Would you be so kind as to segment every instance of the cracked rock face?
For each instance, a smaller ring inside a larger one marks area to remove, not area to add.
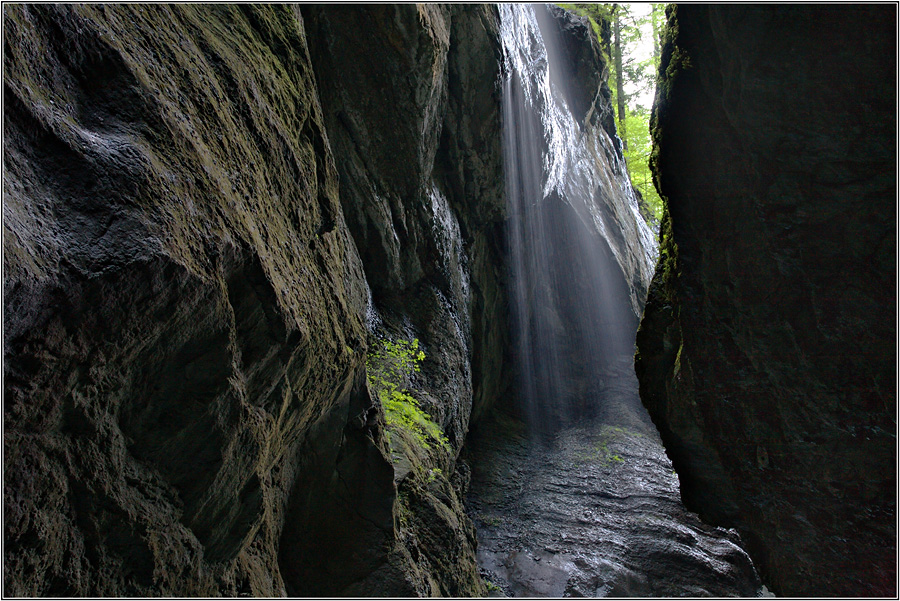
[[[488,7],[371,7],[364,9],[212,6],[46,6],[5,8],[4,220],[4,444],[5,590],[13,595],[125,595],[440,594],[477,596],[483,592],[474,562],[474,531],[459,502],[466,479],[454,472],[454,454],[428,486],[413,486],[394,472],[382,436],[383,418],[366,385],[367,310],[378,309],[382,333],[419,338],[428,356],[417,384],[423,403],[458,451],[474,406],[484,406],[507,385],[503,366],[505,298],[499,224],[504,216],[500,162],[495,13]],[[338,38],[337,64],[320,52]]]
[[[473,526],[461,509],[459,478],[454,476],[456,452],[463,444],[474,408],[485,406],[507,385],[503,367],[506,332],[495,325],[505,322],[504,274],[500,222],[504,216],[499,139],[499,99],[492,94],[499,67],[496,52],[496,16],[491,6],[453,7],[436,5],[328,6],[307,5],[303,11],[328,131],[340,179],[342,208],[361,257],[370,291],[372,338],[417,339],[426,355],[412,392],[449,439],[454,449],[446,465],[428,465],[432,475],[423,481],[395,455],[395,476],[399,497],[397,521],[401,533],[386,562],[392,566],[364,577],[324,570],[319,558],[292,575],[287,590],[306,595],[336,590],[349,594],[370,594],[373,586],[403,594],[471,596],[483,594],[475,563]],[[316,539],[309,537],[290,543],[297,548],[314,549]]]
[[[765,583],[778,595],[896,595],[896,328],[892,317],[896,308],[896,89],[895,6],[740,7],[680,6],[670,13],[670,36],[665,45],[653,127],[658,152],[654,166],[657,185],[668,202],[659,263],[638,337],[636,365],[642,396],[680,476],[685,504],[710,522],[739,529]]]
[[[343,221],[337,194],[337,178],[325,134],[300,18],[287,7],[5,6],[4,221],[4,584],[10,595],[277,595],[285,592],[276,551],[301,444],[315,424],[336,413],[340,415],[320,453],[337,444],[351,408],[370,404],[363,377],[365,292],[361,264]],[[390,467],[382,459],[384,483],[391,488]],[[374,445],[363,435],[361,448]]]

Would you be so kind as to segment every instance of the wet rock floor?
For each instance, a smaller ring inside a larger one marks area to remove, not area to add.
[[[481,424],[466,452],[473,472],[466,507],[478,530],[478,565],[495,595],[549,597],[588,596],[757,596],[765,592],[736,532],[706,525],[681,505],[677,479],[657,433],[636,396],[637,383],[626,379],[619,388],[606,391],[603,407],[597,417],[560,431],[549,441],[530,440],[522,423],[497,412]]]

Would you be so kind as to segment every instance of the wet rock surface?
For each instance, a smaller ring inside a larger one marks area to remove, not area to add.
[[[587,24],[543,7],[500,6],[500,30],[506,70],[503,88],[505,177],[511,216],[508,227],[513,345],[512,365],[517,375],[515,392],[500,401],[488,418],[475,423],[465,449],[473,474],[466,505],[478,529],[478,564],[491,588],[512,596],[755,595],[761,584],[736,532],[705,525],[681,505],[677,478],[640,398],[633,368],[633,342],[655,251],[650,232],[641,219],[625,173],[620,149],[586,107],[608,110],[604,77],[591,79],[566,94],[560,91],[575,69],[590,63],[602,74],[603,61],[590,44],[573,54],[580,40],[592,39]],[[558,78],[560,86],[541,85]]]
[[[616,388],[608,387],[595,414],[545,440],[530,439],[520,421],[496,411],[476,427],[466,455],[473,468],[467,508],[478,529],[478,564],[492,591],[510,596],[757,596],[761,584],[736,532],[703,524],[696,514],[686,511],[680,500],[677,478],[649,418],[638,404],[634,375],[628,380],[627,376]]]
[[[456,453],[466,437],[473,406],[490,402],[504,385],[505,329],[492,326],[505,320],[505,284],[499,223],[504,217],[499,141],[499,103],[492,90],[499,69],[496,48],[496,16],[491,6],[395,5],[360,6],[307,5],[302,8],[326,123],[340,179],[342,208],[362,260],[369,289],[370,342],[380,338],[417,340],[426,355],[411,389],[425,412],[439,425],[453,447],[444,459],[407,447],[395,467],[397,533],[387,554],[346,527],[339,530],[342,541],[366,559],[366,569],[349,569],[318,553],[319,542],[330,530],[320,527],[321,537],[300,537],[290,545],[312,560],[286,580],[289,594],[320,595],[328,593],[479,596],[482,592],[474,557],[474,536],[455,487],[451,485]],[[329,513],[328,501],[316,505]]]
[[[633,355],[633,339],[652,272],[655,245],[651,231],[640,216],[637,199],[633,196],[619,146],[605,130],[568,104],[579,98],[601,112],[609,107],[603,101],[606,82],[600,75],[592,80],[596,89],[589,95],[583,87],[571,85],[572,68],[589,61],[598,74],[606,68],[596,44],[588,44],[579,62],[571,53],[571,45],[593,39],[589,25],[563,11],[528,5],[503,5],[499,8],[505,73],[502,81],[504,172],[510,215],[506,228],[508,251],[513,370],[516,376],[516,392],[503,402],[516,404],[525,413],[525,421],[533,431],[553,430],[591,400],[601,375],[615,358]]]

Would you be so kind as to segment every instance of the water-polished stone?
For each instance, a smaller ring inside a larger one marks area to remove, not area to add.
[[[496,413],[476,431],[468,455],[473,467],[468,506],[478,531],[477,560],[485,578],[508,596],[757,596],[764,590],[736,531],[705,525],[697,515],[686,510],[679,499],[678,478],[645,411],[638,403],[635,378],[625,370],[615,385],[607,388],[594,416],[562,430],[549,440],[533,440],[518,420]]]

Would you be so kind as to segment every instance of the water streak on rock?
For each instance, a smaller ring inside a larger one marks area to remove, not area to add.
[[[553,38],[550,12],[525,5],[500,5],[500,34],[504,55],[503,104],[503,146],[510,221],[508,236],[512,282],[512,308],[521,400],[532,430],[548,432],[576,415],[591,410],[599,389],[610,384],[612,358],[633,355],[633,337],[654,262],[655,246],[651,232],[639,215],[638,205],[615,144],[603,128],[580,122],[566,103],[573,91],[563,89],[565,78],[556,74],[564,68],[553,61],[544,40]]]
[[[737,533],[708,525],[681,505],[677,478],[654,427],[639,400],[632,361],[634,337],[655,252],[652,235],[640,217],[608,116],[610,106],[602,84],[585,103],[583,90],[565,89],[565,82],[577,80],[554,58],[565,57],[566,40],[557,34],[578,24],[560,10],[501,4],[501,37],[504,51],[503,112],[504,155],[509,212],[508,247],[512,273],[511,298],[522,422],[498,410],[474,430],[467,447],[473,475],[467,505],[478,529],[478,566],[488,581],[512,596],[664,596],[757,595],[761,583]]]

